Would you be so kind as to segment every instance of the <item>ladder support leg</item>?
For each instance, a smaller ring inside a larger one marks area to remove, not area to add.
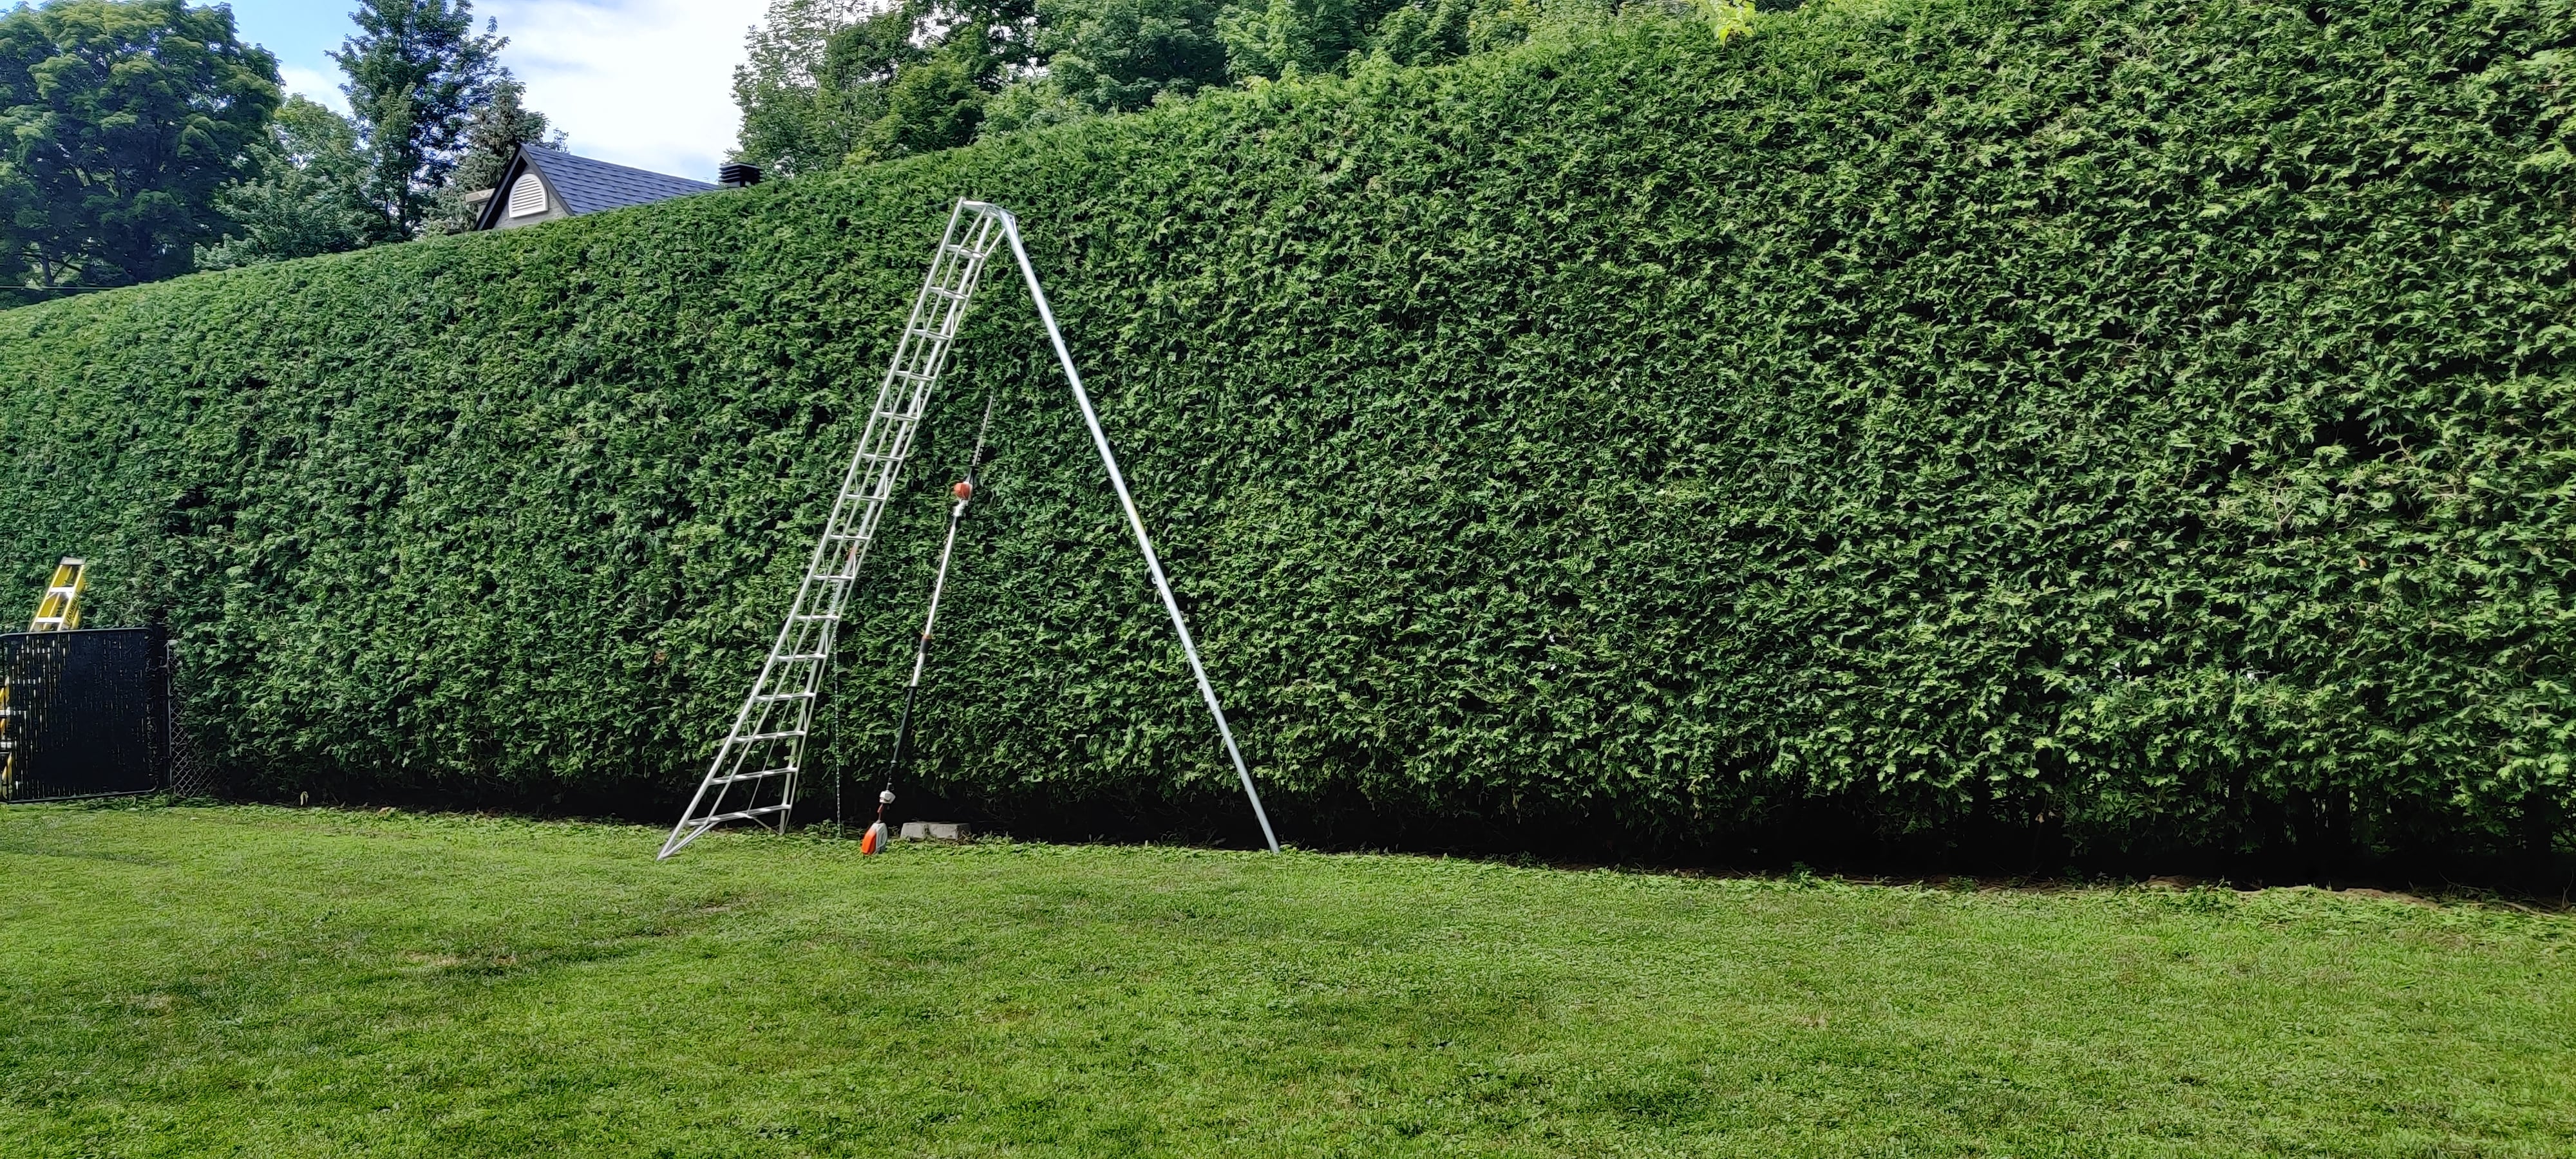
[[[1022,243],[1015,219],[995,207],[993,211],[1002,214],[1003,232],[1099,454],[1187,658],[1200,693],[1216,725],[1270,851],[1276,854],[1281,849],[1256,787],[1201,660],[1193,638],[1067,346]]]

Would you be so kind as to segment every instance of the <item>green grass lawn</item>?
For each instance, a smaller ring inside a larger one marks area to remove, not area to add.
[[[721,834],[657,865],[658,832],[631,827],[253,808],[92,809],[0,808],[0,1155],[808,1155],[2570,1155],[2576,1143],[2576,916],[2306,890],[1956,889],[1566,871],[1418,858],[994,844],[859,857],[850,843]]]

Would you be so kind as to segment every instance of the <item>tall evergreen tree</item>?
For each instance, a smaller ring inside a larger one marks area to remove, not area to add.
[[[0,257],[0,280],[52,287],[119,285],[173,276],[192,269],[196,246],[216,239],[225,221],[214,203],[218,187],[259,170],[259,148],[281,97],[274,56],[239,42],[228,7],[187,8],[180,0],[54,0],[40,8],[19,7],[0,14]]]
[[[490,100],[496,84],[507,78],[496,57],[507,42],[490,24],[482,34],[474,33],[471,0],[362,0],[353,17],[360,31],[331,55],[349,79],[344,85],[362,140],[374,158],[366,189],[393,238],[412,237],[435,208],[437,194],[461,158],[473,111]]]

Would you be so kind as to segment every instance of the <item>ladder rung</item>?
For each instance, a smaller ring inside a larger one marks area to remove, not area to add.
[[[790,774],[798,770],[794,767],[790,766],[747,773],[728,774],[709,778],[707,783],[711,785],[719,785],[763,779]]]
[[[775,805],[713,815],[702,819],[698,824],[702,830],[727,821],[753,819],[762,816],[786,811],[791,806],[783,803]]]
[[[787,730],[739,735],[732,738],[732,743],[739,745],[746,745],[763,742],[801,737],[805,735],[805,729]]]
[[[780,662],[809,662],[820,661],[829,657],[827,653],[797,653],[777,656],[774,659]]]

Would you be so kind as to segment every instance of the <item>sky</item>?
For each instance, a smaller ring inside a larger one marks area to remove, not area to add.
[[[478,24],[493,17],[509,41],[501,59],[528,87],[527,103],[569,134],[573,153],[709,182],[735,138],[738,120],[730,89],[732,70],[744,59],[746,33],[767,7],[762,0],[479,0],[472,6]],[[241,38],[276,53],[286,88],[346,112],[343,78],[327,54],[356,30],[349,17],[356,0],[229,0]]]

